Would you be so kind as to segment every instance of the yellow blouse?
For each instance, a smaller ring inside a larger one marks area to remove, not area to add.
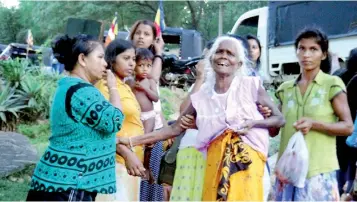
[[[124,137],[132,137],[144,134],[144,128],[141,120],[140,119],[140,115],[141,111],[140,106],[137,100],[130,87],[122,81],[116,76],[117,83],[117,87],[120,97],[122,107],[122,111],[125,117],[122,126],[121,130],[117,134],[117,136]],[[95,85],[103,95],[107,99],[109,100],[109,92],[108,88],[103,80],[99,80]],[[141,145],[134,148],[134,151],[140,160],[143,161],[144,157],[144,149]],[[120,155],[116,155],[116,161],[122,164],[126,164],[124,160]]]

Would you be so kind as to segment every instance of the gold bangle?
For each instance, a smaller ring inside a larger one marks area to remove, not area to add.
[[[110,90],[117,90],[119,88],[115,87],[111,87],[111,88],[108,89]]]

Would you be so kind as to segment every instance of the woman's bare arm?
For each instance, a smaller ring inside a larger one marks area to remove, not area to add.
[[[204,79],[196,79],[196,81],[191,91],[184,100],[181,104],[180,107],[180,114],[184,112],[186,108],[187,108],[192,104],[191,101],[191,95],[197,92],[200,88],[204,82]]]
[[[339,119],[339,121],[335,123],[327,123],[315,120],[313,120],[311,129],[314,130],[331,135],[332,136],[347,136],[352,134],[354,128],[347,99],[346,93],[340,93],[340,94],[334,97],[332,101],[332,106],[334,110],[335,113]]]
[[[153,62],[153,66],[152,71],[150,75],[152,79],[154,79],[156,83],[159,83],[162,71],[162,67],[163,63],[162,58],[158,57],[155,57]],[[158,36],[154,43],[155,53],[155,54],[159,56],[162,56],[164,47],[164,42],[162,36]]]
[[[285,125],[285,121],[284,117],[278,108],[273,102],[270,97],[267,93],[264,88],[260,86],[258,90],[258,97],[257,102],[263,106],[266,106],[271,109],[271,116],[265,119],[261,120],[255,120],[254,123],[254,127],[265,128],[279,128]]]
[[[185,111],[177,120],[174,124],[171,125],[144,135],[138,136],[131,138],[131,144],[133,144],[129,146],[134,146],[148,144],[152,144],[158,141],[160,141],[175,137],[182,133],[185,130],[180,126],[181,124],[181,117],[188,114],[193,115],[195,114],[195,110],[193,106],[192,107],[192,103]],[[127,143],[124,139],[123,141],[125,145]]]
[[[280,131],[280,127],[270,127],[269,129],[268,127],[269,133],[269,135],[272,137],[274,137],[278,135]],[[280,112],[282,111],[281,104],[280,104],[277,106]]]
[[[190,106],[191,102],[191,100],[190,96],[195,93],[199,91],[200,88],[204,82],[204,61],[202,60],[198,62],[196,66],[196,71],[197,73],[196,80],[193,87],[191,91],[181,104],[180,107],[180,114],[184,112],[186,108]]]
[[[151,74],[150,73],[151,78],[155,80],[155,82],[159,82],[160,80],[162,69],[162,62],[163,62],[160,57],[155,57],[153,62],[153,66]]]

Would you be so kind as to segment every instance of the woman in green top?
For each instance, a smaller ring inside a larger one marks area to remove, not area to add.
[[[116,192],[115,164],[116,142],[115,133],[120,130],[123,119],[122,108],[119,95],[116,89],[116,79],[111,71],[106,70],[107,64],[104,58],[104,49],[101,43],[94,38],[82,34],[70,39],[67,35],[56,39],[53,44],[53,52],[58,61],[65,65],[65,69],[69,72],[69,76],[62,78],[58,83],[51,108],[51,114],[50,119],[52,135],[49,139],[49,145],[36,167],[32,178],[30,190],[27,197],[27,201],[94,201],[97,193],[109,194]],[[103,77],[106,74],[106,81],[109,91],[109,103],[92,84]]]
[[[300,33],[295,41],[296,53],[302,72],[296,80],[288,81],[282,84],[278,89],[276,93],[281,104],[281,108],[286,120],[286,124],[281,130],[281,140],[279,154],[279,158],[286,148],[290,138],[296,131],[300,131],[305,135],[305,139],[309,153],[309,164],[308,173],[304,188],[298,188],[286,183],[277,180],[275,187],[275,193],[272,200],[281,201],[290,201],[294,200],[311,201],[334,201],[339,200],[338,186],[336,176],[336,172],[339,168],[336,153],[336,136],[347,136],[351,134],[353,130],[353,124],[350,113],[344,84],[340,78],[326,74],[321,70],[329,68],[323,64],[327,64],[328,42],[327,36],[318,29],[306,29]]]

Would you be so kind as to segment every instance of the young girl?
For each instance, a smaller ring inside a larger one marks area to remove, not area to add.
[[[147,48],[154,54],[154,58],[152,63],[152,70],[149,77],[155,80],[157,86],[157,90],[159,94],[159,84],[162,68],[162,56],[164,43],[162,38],[157,35],[156,28],[153,22],[149,20],[138,20],[132,27],[130,34],[130,39],[135,47],[136,48]],[[140,201],[156,201],[169,200],[168,195],[164,195],[163,186],[156,184],[150,184],[146,181],[142,181],[141,186]],[[152,154],[150,158],[150,166],[153,173],[156,178],[159,173],[161,157],[162,157],[164,150],[164,142],[157,142],[152,149]],[[161,110],[161,103],[159,99],[158,102],[154,102],[154,109],[156,113],[155,122],[155,130],[159,129],[166,125],[166,121]],[[167,185],[166,188],[168,190],[170,189]]]
[[[132,75],[136,65],[135,56],[135,50],[132,44],[124,40],[118,39],[111,42],[106,49],[105,54],[105,58],[110,68],[115,73],[116,85],[109,90],[105,84],[105,80],[101,80],[97,82],[96,86],[107,99],[111,93],[116,91],[120,96],[120,100],[122,104],[122,110],[125,117],[121,130],[117,133],[117,137],[130,137],[142,135],[144,134],[144,128],[140,118],[140,106],[134,94],[129,86],[124,83],[124,78]],[[114,198],[115,200],[126,201],[138,201],[139,199],[141,177],[145,177],[145,169],[142,163],[144,158],[144,150],[142,146],[134,147],[131,152],[126,146],[119,146],[117,149],[117,153],[121,155],[116,155],[116,186],[117,192]],[[100,201],[114,200],[112,196],[98,195],[97,200]],[[130,175],[135,175],[140,177],[134,177]]]
[[[155,118],[156,114],[154,110],[153,102],[158,102],[159,98],[156,86],[156,82],[152,79],[147,77],[151,74],[153,60],[154,56],[148,49],[144,48],[138,48],[136,51],[136,57],[135,78],[136,82],[134,88],[134,93],[140,105],[141,109],[141,119],[143,123],[144,127],[145,133],[148,133],[153,131],[155,127]]]

